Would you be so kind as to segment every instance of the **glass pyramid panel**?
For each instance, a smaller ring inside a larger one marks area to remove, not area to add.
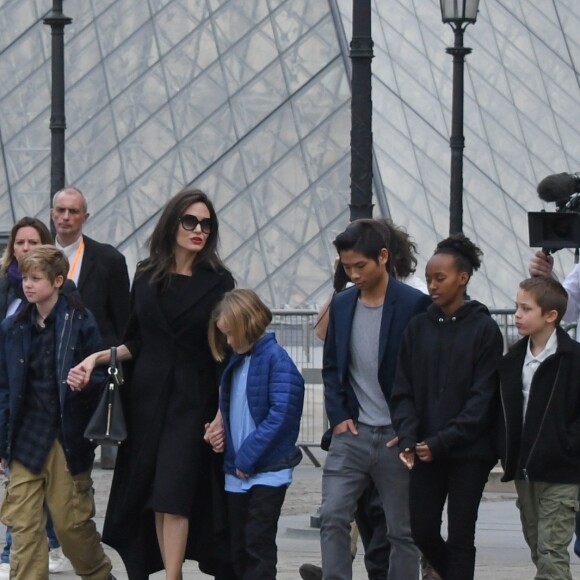
[[[67,133],[66,180],[87,193],[91,214],[86,233],[116,246],[126,254],[131,270],[146,254],[146,241],[165,202],[184,186],[206,189],[223,220],[221,254],[242,286],[255,287],[272,306],[317,306],[329,292],[334,258],[333,239],[347,225],[349,210],[350,61],[345,46],[351,38],[353,0],[89,0],[63,3],[74,24],[65,28]],[[473,48],[465,67],[464,229],[486,252],[483,270],[474,279],[471,294],[495,307],[512,306],[515,286],[527,274],[528,248],[527,211],[554,208],[541,202],[535,191],[538,181],[550,173],[580,170],[580,88],[576,66],[580,61],[580,4],[574,0],[488,0],[480,5],[479,21],[466,29],[465,44]],[[372,0],[374,51],[373,69],[375,217],[382,212],[409,230],[419,244],[419,275],[437,241],[447,234],[449,184],[452,63],[444,48],[453,42],[452,30],[441,22],[438,0]],[[48,8],[39,0],[0,0],[0,230],[8,231],[13,221],[27,214],[48,220],[50,172],[50,29],[41,22]],[[556,254],[556,269],[561,276],[572,267],[571,251]]]

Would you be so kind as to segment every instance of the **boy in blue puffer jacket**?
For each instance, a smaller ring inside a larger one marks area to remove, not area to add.
[[[234,352],[222,376],[220,399],[220,411],[214,423],[206,425],[206,437],[215,451],[225,450],[225,489],[227,493],[234,569],[240,580],[274,580],[276,576],[277,552],[276,539],[277,525],[287,488],[291,482],[293,469],[301,460],[302,454],[296,443],[298,437],[304,397],[304,380],[291,358],[276,341],[274,333],[264,333],[272,318],[271,312],[252,290],[238,289],[226,294],[213,312],[209,332],[209,341],[214,357],[219,361],[224,360],[226,341]]]

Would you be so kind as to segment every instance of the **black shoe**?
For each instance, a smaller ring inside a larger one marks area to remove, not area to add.
[[[306,563],[300,566],[299,571],[300,576],[304,580],[322,580],[323,576],[321,567]]]

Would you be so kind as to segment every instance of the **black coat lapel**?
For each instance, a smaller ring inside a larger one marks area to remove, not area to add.
[[[82,291],[87,280],[96,266],[97,257],[94,252],[95,248],[90,238],[83,236],[85,244],[77,286],[80,292]]]
[[[390,276],[383,307],[379,336],[379,355],[378,364],[380,368],[384,358],[388,342],[389,335],[394,312],[395,304],[397,297],[397,292],[396,281]]]
[[[193,273],[189,286],[191,291],[183,297],[180,312],[184,313],[190,310],[199,302],[212,292],[224,282],[224,278],[217,272],[206,266],[200,266]]]
[[[218,273],[206,267],[200,266],[194,273],[190,282],[191,292],[184,295],[180,304],[179,315],[184,315],[194,307],[209,294],[213,292],[224,282],[225,278]],[[150,275],[145,275],[141,282],[145,286],[143,295],[142,308],[147,315],[160,329],[176,339],[178,336],[172,328],[167,319],[160,306],[160,291],[158,287],[150,284]]]
[[[521,432],[523,421],[523,394],[522,371],[524,361],[527,349],[527,338],[519,341],[505,357],[501,360],[499,365],[500,373],[500,384],[501,394],[505,410],[506,418],[509,425],[515,427],[515,432]]]
[[[348,371],[348,366],[350,354],[350,339],[354,315],[360,292],[356,291],[349,296],[345,296],[345,304],[337,309],[335,324],[335,332],[337,348],[337,364],[340,371],[340,379],[344,381]]]

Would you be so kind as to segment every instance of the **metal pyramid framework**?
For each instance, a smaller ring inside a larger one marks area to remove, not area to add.
[[[88,234],[119,247],[132,267],[146,254],[145,243],[166,200],[189,183],[206,191],[217,205],[222,235],[221,253],[242,286],[253,287],[273,307],[322,304],[329,291],[334,255],[331,241],[348,222],[350,103],[348,46],[352,16],[352,0],[86,0],[64,3],[64,12],[74,20],[65,30],[67,139],[66,144],[67,182],[83,189],[89,200]],[[543,207],[534,190],[539,180],[551,173],[580,170],[580,88],[576,67],[580,65],[580,4],[574,0],[482,0],[477,24],[466,29],[465,43],[473,48],[466,67],[464,200],[464,230],[484,249],[484,267],[470,285],[470,295],[496,307],[511,306],[518,282],[525,277],[529,255],[526,212]],[[376,163],[375,215],[388,214],[415,237],[420,250],[419,276],[437,241],[447,234],[448,216],[452,64],[444,48],[452,42],[452,30],[441,23],[438,0],[373,0],[373,124]],[[41,21],[50,8],[50,0],[0,0],[0,230],[9,230],[14,220],[29,214],[48,220],[50,172],[50,31]],[[560,274],[572,267],[571,253],[559,252],[556,261]]]

